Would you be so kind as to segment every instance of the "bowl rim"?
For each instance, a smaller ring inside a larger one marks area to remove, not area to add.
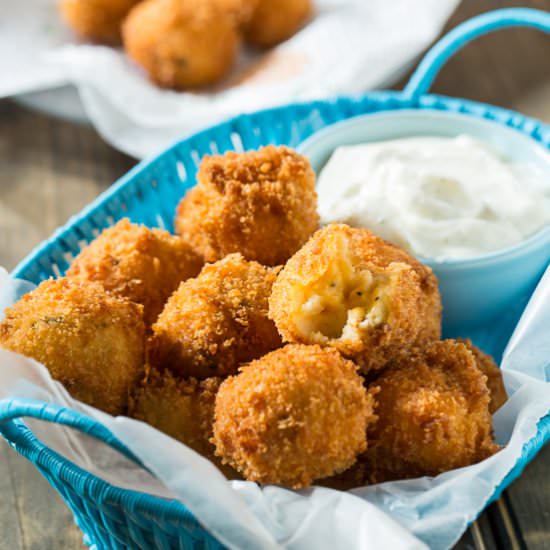
[[[550,166],[550,148],[531,135],[516,128],[500,123],[495,120],[475,117],[468,113],[460,113],[443,111],[436,109],[416,109],[407,108],[394,111],[380,111],[353,116],[347,119],[332,123],[315,132],[296,147],[297,151],[307,157],[313,149],[322,144],[330,135],[354,127],[361,126],[374,119],[395,118],[438,119],[465,120],[474,125],[489,127],[494,131],[513,134],[530,144],[537,154],[548,157]],[[437,267],[439,271],[449,271],[459,269],[469,269],[490,266],[517,259],[532,252],[547,243],[550,245],[550,222],[547,223],[519,243],[476,256],[465,258],[445,258],[441,259],[431,258],[420,255],[415,255],[419,260],[431,267]]]

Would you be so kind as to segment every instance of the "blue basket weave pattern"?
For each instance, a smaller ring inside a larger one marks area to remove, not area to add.
[[[428,53],[404,92],[375,92],[360,96],[285,106],[235,118],[183,140],[152,160],[141,163],[48,239],[16,268],[12,275],[37,283],[48,278],[61,276],[79,251],[104,229],[124,217],[153,227],[157,226],[172,230],[175,207],[187,189],[193,185],[199,162],[203,155],[252,149],[268,144],[284,144],[295,147],[314,132],[332,123],[363,114],[404,109],[443,110],[491,120],[516,129],[550,149],[550,128],[538,121],[508,110],[465,100],[425,94],[443,62],[466,42],[482,34],[505,26],[526,25],[550,31],[550,15],[532,10],[516,9],[488,13],[456,28]],[[32,461],[51,484],[57,489],[73,512],[77,523],[85,534],[85,541],[96,548],[219,549],[223,547],[198,522],[182,504],[114,487],[74,465],[41,443],[20,418],[31,417],[68,425],[94,436],[128,455],[128,451],[100,425],[85,416],[50,405],[14,399],[0,402],[0,433],[18,452]],[[493,495],[492,501],[517,477],[550,436],[550,420],[542,419],[536,437],[526,445],[521,459]]]

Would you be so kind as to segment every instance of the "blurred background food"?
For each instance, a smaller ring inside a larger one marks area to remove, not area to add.
[[[18,102],[71,120],[93,124],[110,144],[140,159],[152,155],[185,135],[242,113],[298,101],[372,89],[394,83],[437,35],[460,0],[416,0],[415,8],[416,25],[409,25],[408,0],[395,0],[390,3],[375,0],[145,0],[138,2],[93,0],[6,0],[0,37],[0,83],[0,97],[15,96]]]
[[[228,74],[235,62],[243,39],[250,45],[265,48],[272,47],[289,38],[302,26],[313,13],[312,0],[84,0],[60,0],[59,5],[61,16],[78,37],[101,44],[116,45],[122,42],[127,55],[159,86],[181,90],[214,84]]]

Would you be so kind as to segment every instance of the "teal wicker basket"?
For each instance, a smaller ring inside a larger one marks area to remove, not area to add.
[[[441,67],[459,48],[476,37],[500,28],[512,26],[529,26],[550,32],[550,14],[526,9],[510,9],[484,14],[457,27],[429,51],[403,92],[373,92],[365,95],[290,105],[238,117],[182,140],[155,158],[138,165],[29,255],[11,275],[36,283],[63,274],[74,256],[102,230],[125,216],[152,227],[159,226],[171,230],[176,205],[186,190],[194,184],[197,167],[203,155],[220,153],[225,151],[254,149],[270,143],[296,147],[313,133],[329,124],[359,115],[399,109],[442,110],[493,120],[528,135],[550,149],[550,128],[538,121],[508,110],[466,100],[427,94],[429,87]],[[181,503],[114,487],[71,463],[38,440],[22,419],[30,417],[70,426],[93,436],[140,463],[105,427],[78,412],[28,400],[11,399],[0,402],[0,432],[13,448],[32,462],[63,497],[85,535],[85,542],[95,548],[219,549],[223,547],[200,524]],[[550,436],[550,419],[545,418],[540,423],[537,435],[525,447],[523,456],[491,497],[492,502],[517,477]],[[498,354],[509,336],[520,312],[516,311],[500,323],[472,336],[481,346]]]

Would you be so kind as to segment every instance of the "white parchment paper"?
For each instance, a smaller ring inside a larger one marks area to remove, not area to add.
[[[345,93],[362,92],[394,82],[436,37],[460,1],[453,0],[315,0],[316,12],[314,19],[290,40],[264,54],[245,50],[232,74],[217,87],[198,93],[178,93],[160,89],[150,83],[120,50],[80,43],[63,24],[58,15],[55,0],[0,0],[0,98],[37,90],[45,90],[65,84],[73,84],[77,87],[87,116],[107,141],[126,153],[141,158],[152,154],[194,131],[241,113],[295,101],[315,99]],[[50,111],[70,115],[75,106],[56,104],[56,98],[50,94],[37,102]],[[59,103],[66,101],[66,95],[59,95]]]
[[[353,550],[380,549],[448,549],[456,542],[469,523],[475,519],[502,480],[518,461],[523,447],[537,432],[537,424],[550,410],[550,269],[548,269],[527,307],[508,345],[501,365],[510,399],[493,417],[497,441],[506,446],[499,453],[479,464],[445,473],[437,477],[386,483],[344,492],[319,487],[298,491],[240,481],[227,481],[214,465],[190,449],[143,423],[123,417],[114,418],[72,399],[61,385],[51,379],[47,369],[33,361],[0,349],[0,398],[18,397],[35,399],[71,407],[99,420],[133,451],[154,475],[148,474],[117,454],[87,437],[67,429],[37,421],[29,422],[39,438],[77,464],[115,485],[149,492],[163,497],[180,499],[215,537],[231,548],[285,548],[295,550],[344,548]],[[12,280],[5,271],[0,271],[0,311],[33,286]]]

